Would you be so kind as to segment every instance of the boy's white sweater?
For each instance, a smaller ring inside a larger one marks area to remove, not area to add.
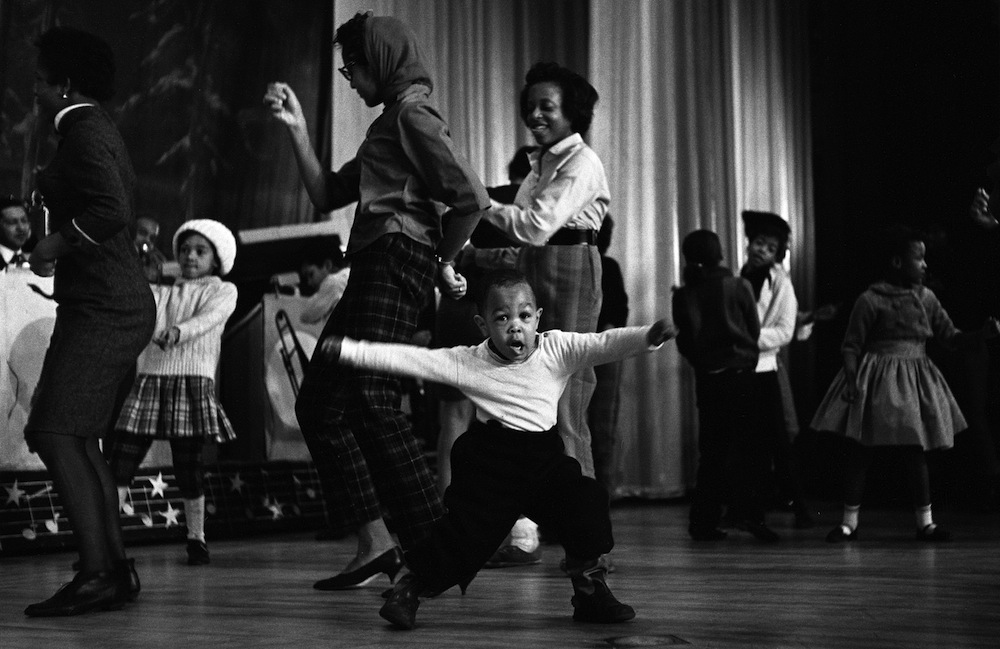
[[[522,362],[510,362],[493,352],[487,340],[475,346],[431,349],[404,344],[376,343],[343,339],[340,362],[351,366],[416,377],[453,386],[461,390],[476,406],[478,421],[485,422],[493,418],[508,429],[529,432],[544,432],[556,425],[558,401],[571,375],[581,368],[608,363],[652,349],[647,342],[649,326],[616,328],[597,334],[578,333],[550,330],[538,335],[537,348]]]

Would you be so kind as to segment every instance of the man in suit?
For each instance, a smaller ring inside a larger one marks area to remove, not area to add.
[[[28,253],[22,248],[31,236],[32,232],[26,209],[22,200],[12,196],[0,198],[0,269],[5,271],[14,267],[26,267],[28,262]]]

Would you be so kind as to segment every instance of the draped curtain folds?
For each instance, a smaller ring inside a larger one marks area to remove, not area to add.
[[[612,194],[611,212],[617,225],[609,253],[621,263],[631,304],[630,324],[645,324],[670,315],[671,288],[680,283],[682,237],[695,228],[713,228],[723,241],[727,263],[737,270],[745,254],[740,211],[750,209],[776,211],[790,221],[793,235],[788,261],[800,303],[811,307],[813,276],[812,212],[805,4],[778,0],[631,0],[627,2],[560,0],[334,0],[333,23],[338,26],[360,11],[397,16],[416,31],[436,85],[433,98],[450,124],[453,139],[488,185],[506,183],[506,165],[515,148],[531,140],[518,115],[517,100],[526,69],[537,60],[555,60],[586,75],[601,95],[588,139],[606,167]],[[670,497],[683,495],[693,481],[698,427],[692,374],[671,342],[664,351],[625,361],[616,470],[619,496]],[[340,75],[334,75],[332,90],[331,164],[335,169],[354,155],[378,109],[367,109]],[[333,214],[346,242],[354,206]],[[334,67],[340,67],[339,51],[334,51]]]
[[[740,211],[747,209],[775,211],[789,220],[793,233],[788,261],[800,303],[811,305],[814,272],[812,230],[807,220],[812,211],[805,6],[801,3],[761,0],[753,2],[688,0],[634,0],[627,3],[591,2],[590,79],[601,95],[590,140],[608,172],[616,230],[609,254],[621,263],[631,307],[630,323],[639,324],[670,316],[672,287],[679,285],[683,263],[679,245],[686,233],[699,228],[715,229],[723,242],[727,265],[737,270],[745,256]],[[617,464],[618,496],[680,497],[692,483],[697,455],[697,416],[692,373],[671,343],[664,351],[627,361],[623,373]]]

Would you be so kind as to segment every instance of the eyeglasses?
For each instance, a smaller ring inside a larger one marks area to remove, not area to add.
[[[347,61],[344,66],[338,68],[338,70],[344,77],[349,83],[352,79],[352,68],[359,62],[355,61]]]

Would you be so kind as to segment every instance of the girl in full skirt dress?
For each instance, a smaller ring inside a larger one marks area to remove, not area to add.
[[[956,328],[932,291],[922,285],[926,270],[925,245],[920,234],[905,227],[893,227],[886,234],[883,250],[885,265],[884,280],[871,285],[855,302],[842,347],[844,367],[833,380],[810,425],[815,430],[837,432],[854,441],[849,450],[844,485],[844,509],[842,522],[830,531],[825,539],[832,543],[855,540],[866,474],[877,446],[895,447],[907,470],[916,519],[917,539],[930,542],[948,541],[951,534],[933,522],[925,450],[951,448],[955,433],[965,429],[967,424],[942,374],[925,353],[925,340],[934,337],[948,347],[960,346],[974,336],[994,337],[998,332],[997,320],[988,319],[981,332],[963,333]]]

